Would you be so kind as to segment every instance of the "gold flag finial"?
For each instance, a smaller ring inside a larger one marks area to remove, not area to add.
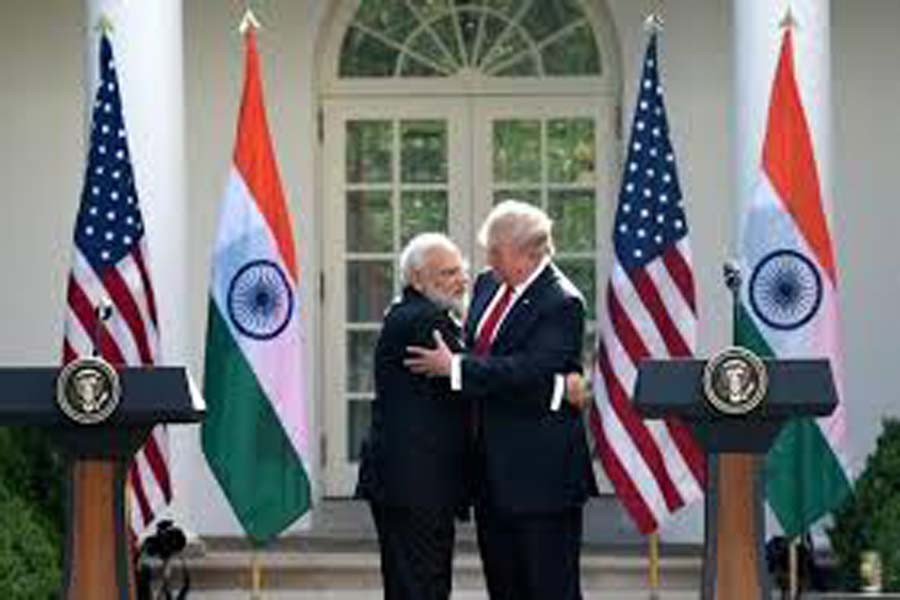
[[[659,11],[655,11],[647,15],[644,21],[644,30],[648,33],[657,33],[663,30],[664,21],[660,15]]]
[[[779,24],[780,28],[785,29],[793,29],[797,28],[797,22],[792,12],[790,5],[789,5],[786,11],[785,15]]]
[[[245,34],[250,27],[258,31],[261,27],[260,23],[250,7],[248,6],[244,13],[239,25],[239,31],[242,35]]]
[[[114,28],[112,22],[106,13],[101,13],[97,21],[95,28],[95,30],[99,31],[102,35],[107,35],[111,33]]]

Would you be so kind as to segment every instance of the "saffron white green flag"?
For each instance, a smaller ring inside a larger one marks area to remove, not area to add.
[[[829,358],[839,394],[842,387],[838,329],[838,293],[837,270],[811,135],[795,75],[791,28],[785,28],[773,83],[756,190],[742,212],[740,247],[743,270],[748,276],[736,311],[735,342],[763,355],[784,358]],[[787,424],[766,459],[766,490],[768,502],[788,535],[797,535],[826,513],[838,507],[851,489],[844,456],[845,408],[841,401],[832,416],[820,419],[798,419]]]
[[[245,35],[246,51],[245,80],[232,167],[223,202],[212,267],[205,363],[204,393],[209,412],[201,430],[205,457],[244,529],[254,543],[264,545],[310,508],[310,484],[306,469],[308,437],[303,389],[303,368],[297,294],[298,275],[290,217],[285,202],[267,126],[255,34],[251,26]]]

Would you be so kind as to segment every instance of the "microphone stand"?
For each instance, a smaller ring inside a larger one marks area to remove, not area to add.
[[[727,261],[723,265],[723,276],[725,285],[729,289],[732,301],[732,337],[734,340],[739,318],[740,294],[743,278],[740,265],[737,261],[732,259]]]
[[[101,346],[102,342],[102,336],[105,329],[106,322],[111,318],[113,311],[113,306],[109,300],[103,299],[94,310],[95,318],[95,322],[94,329],[91,341],[92,345],[92,349],[91,356],[96,357],[103,358]]]

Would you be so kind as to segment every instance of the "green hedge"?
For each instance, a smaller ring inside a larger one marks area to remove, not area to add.
[[[59,454],[42,431],[17,428],[0,428],[0,598],[12,600],[41,600],[59,597],[62,579],[62,556],[64,521],[64,488],[63,483],[64,465]]]
[[[835,515],[835,524],[828,532],[837,558],[842,587],[849,590],[858,590],[860,583],[859,569],[861,552],[874,549],[881,555],[883,590],[888,591],[900,591],[900,421],[889,419],[883,422],[883,430],[878,440],[875,452],[869,456],[864,470],[856,482],[853,495]]]
[[[0,597],[12,600],[31,600],[58,598],[61,583],[59,537],[45,527],[45,519],[20,497],[10,492],[5,485],[0,484]]]

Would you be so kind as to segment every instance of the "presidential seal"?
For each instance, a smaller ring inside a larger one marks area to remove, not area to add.
[[[754,410],[762,401],[767,391],[768,377],[765,365],[757,355],[744,347],[732,347],[724,350],[713,357],[706,364],[703,375],[703,383],[706,400],[719,412],[728,415],[745,415]]]
[[[121,389],[118,375],[114,367],[100,357],[83,357],[72,361],[63,368],[58,377],[56,400],[63,413],[72,420],[82,425],[91,425],[103,422],[110,416],[119,404],[121,396]]]

